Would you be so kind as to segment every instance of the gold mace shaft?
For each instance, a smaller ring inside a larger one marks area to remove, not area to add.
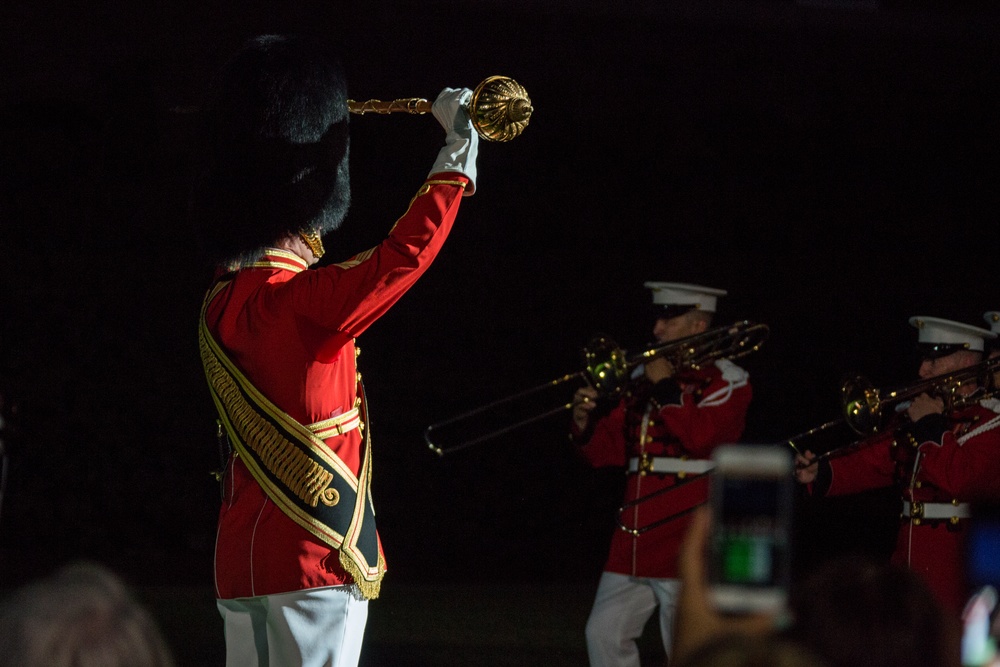
[[[479,135],[489,141],[506,142],[520,135],[528,124],[533,111],[533,107],[525,89],[511,78],[502,76],[491,76],[480,83],[473,92],[468,108],[473,125]],[[348,100],[349,113],[363,115],[367,113],[387,114],[394,113],[424,114],[431,112],[432,102],[423,98],[402,98],[389,101],[369,100],[362,102]]]

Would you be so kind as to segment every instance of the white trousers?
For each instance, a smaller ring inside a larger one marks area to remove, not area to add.
[[[216,601],[223,618],[226,648],[226,667],[358,667],[364,631],[368,615],[368,601],[357,595],[353,586],[335,586],[266,596]]]
[[[680,588],[680,581],[675,579],[659,579],[635,577],[603,571],[599,581],[594,603],[586,625],[586,638],[590,667],[640,667],[640,657],[636,641],[642,634],[644,626],[658,606],[660,631],[665,653],[669,657],[671,653],[674,620]]]

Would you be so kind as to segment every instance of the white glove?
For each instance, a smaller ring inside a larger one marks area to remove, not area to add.
[[[464,196],[472,195],[475,191],[475,182],[477,173],[476,164],[479,136],[473,127],[467,108],[472,96],[472,91],[467,88],[458,89],[444,88],[432,105],[432,113],[446,131],[446,144],[439,153],[429,175],[445,171],[458,172],[468,177],[469,183],[465,189]]]

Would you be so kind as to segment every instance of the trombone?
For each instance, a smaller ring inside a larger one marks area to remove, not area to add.
[[[666,358],[677,370],[696,369],[720,359],[737,359],[759,350],[769,335],[769,327],[763,324],[741,321],[730,325],[713,329],[684,338],[656,345],[631,356],[609,337],[602,335],[595,336],[584,349],[584,369],[561,377],[426,427],[423,437],[431,451],[440,456],[467,448],[574,407],[572,401],[567,402],[475,437],[460,442],[445,449],[432,439],[431,433],[447,426],[456,424],[513,402],[574,380],[585,382],[595,389],[602,398],[618,398],[630,383],[633,372],[642,364],[655,358]]]
[[[945,411],[966,406],[992,396],[997,390],[996,374],[1000,369],[1000,357],[995,357],[974,365],[948,373],[932,377],[918,383],[902,388],[884,392],[875,387],[863,376],[855,376],[847,379],[842,386],[843,416],[850,427],[861,435],[874,435],[885,427],[887,407],[897,412],[904,410],[914,398],[925,393],[943,399]],[[959,391],[970,384],[977,385],[978,389],[967,394]]]
[[[1000,370],[1000,356],[953,372],[939,375],[905,387],[884,392],[876,387],[865,377],[858,375],[847,378],[841,385],[842,417],[794,436],[786,441],[797,454],[801,453],[795,441],[844,423],[863,438],[820,454],[807,464],[798,467],[807,467],[825,459],[838,457],[863,448],[868,442],[867,438],[883,431],[889,425],[889,413],[902,414],[915,397],[925,393],[943,399],[945,411],[961,408],[994,396],[999,390],[996,375]],[[975,385],[976,390],[961,394],[961,388]]]

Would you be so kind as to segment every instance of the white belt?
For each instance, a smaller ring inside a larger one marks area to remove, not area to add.
[[[943,503],[915,502],[903,501],[903,516],[918,519],[950,519],[954,520],[970,518],[971,514],[971,506],[967,503]]]
[[[305,427],[321,440],[325,440],[335,435],[343,435],[361,426],[361,422],[358,408],[354,408],[342,414],[322,421],[307,425]]]
[[[641,459],[637,457],[629,459],[628,472],[661,473],[681,473],[700,474],[707,473],[715,467],[715,462],[708,460],[691,460],[672,457],[645,457]]]

